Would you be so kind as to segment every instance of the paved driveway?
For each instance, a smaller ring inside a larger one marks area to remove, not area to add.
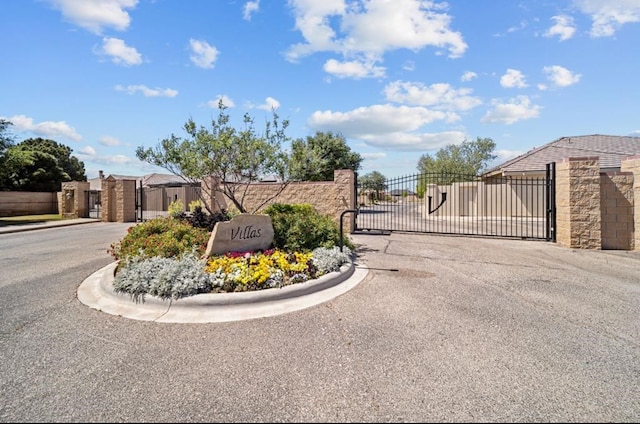
[[[107,314],[84,306],[73,295],[81,281],[70,281],[54,290],[40,280],[32,299],[46,299],[46,307],[27,315],[17,312],[34,306],[24,295],[15,300],[20,304],[0,305],[0,319],[12,311],[11,320],[0,320],[0,421],[149,422],[303,422],[640,422],[640,252],[570,250],[542,242],[402,234],[389,235],[359,234],[352,237],[359,246],[358,266],[370,268],[367,277],[352,290],[328,302],[293,313],[246,321],[205,324],[184,324],[138,321]],[[10,302],[12,292],[23,294],[17,285],[37,283],[25,279],[1,287],[3,302]]]

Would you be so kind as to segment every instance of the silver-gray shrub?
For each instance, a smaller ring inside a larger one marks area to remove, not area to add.
[[[134,259],[128,262],[119,270],[114,279],[113,285],[116,292],[130,294],[135,302],[144,301],[144,296],[148,294],[165,300],[170,299],[177,299],[198,294],[211,292],[213,287],[218,284],[213,275],[205,272],[206,261],[200,260],[194,253],[184,255],[180,258],[170,258],[158,257]]]
[[[319,270],[321,274],[324,274],[335,271],[339,271],[342,265],[351,261],[352,251],[344,245],[342,253],[337,245],[330,248],[318,247],[312,251],[312,260],[315,267]]]

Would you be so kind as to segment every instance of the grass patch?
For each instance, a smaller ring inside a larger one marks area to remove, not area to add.
[[[4,226],[15,225],[20,225],[38,223],[48,222],[53,221],[60,221],[65,219],[59,214],[43,214],[41,215],[28,215],[22,216],[4,217],[0,217],[0,227]]]

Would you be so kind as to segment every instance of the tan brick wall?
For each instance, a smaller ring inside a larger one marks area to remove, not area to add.
[[[297,182],[289,183],[283,191],[274,199],[267,201],[280,188],[280,184],[272,183],[258,183],[249,185],[243,200],[243,207],[250,212],[260,212],[269,205],[273,203],[280,203],[299,204],[306,203],[310,204],[321,214],[331,216],[339,225],[341,213],[345,210],[355,208],[355,187],[353,170],[335,170],[334,175],[334,181],[316,182]],[[355,227],[355,218],[352,213],[344,217],[344,232],[352,232]],[[230,211],[237,210],[228,202]]]
[[[634,237],[633,246],[634,250],[640,250],[640,156],[632,156],[621,160],[621,171],[631,172],[633,175],[633,201],[632,205],[633,209],[633,219]]]
[[[633,200],[633,175],[631,172],[619,173],[600,173],[600,196],[601,218],[602,240],[602,249],[632,250],[634,245]]]
[[[556,238],[559,245],[574,248],[601,249],[600,193],[599,159],[595,157],[585,157],[583,158],[571,158],[563,160],[556,165],[556,219],[557,227]]]
[[[57,192],[18,192],[10,191],[8,192],[0,192],[0,217],[5,217],[27,215],[50,214],[60,213]]]

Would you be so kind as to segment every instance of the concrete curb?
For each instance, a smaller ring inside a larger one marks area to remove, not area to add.
[[[279,315],[311,307],[330,300],[352,289],[364,279],[368,273],[367,268],[356,268],[353,262],[343,265],[339,271],[327,274],[317,279],[280,288],[268,289],[253,292],[200,294],[176,300],[164,300],[151,296],[146,296],[143,302],[134,302],[129,294],[115,293],[113,286],[114,272],[117,265],[117,261],[95,272],[82,282],[77,291],[77,298],[83,304],[106,313],[136,320],[170,323],[205,323],[238,321]]]
[[[78,225],[101,222],[102,221],[98,219],[94,219],[86,218],[88,219],[76,220],[70,220],[67,222],[63,221],[59,221],[36,223],[27,224],[10,226],[0,228],[0,234],[6,234],[29,231],[62,227]]]

